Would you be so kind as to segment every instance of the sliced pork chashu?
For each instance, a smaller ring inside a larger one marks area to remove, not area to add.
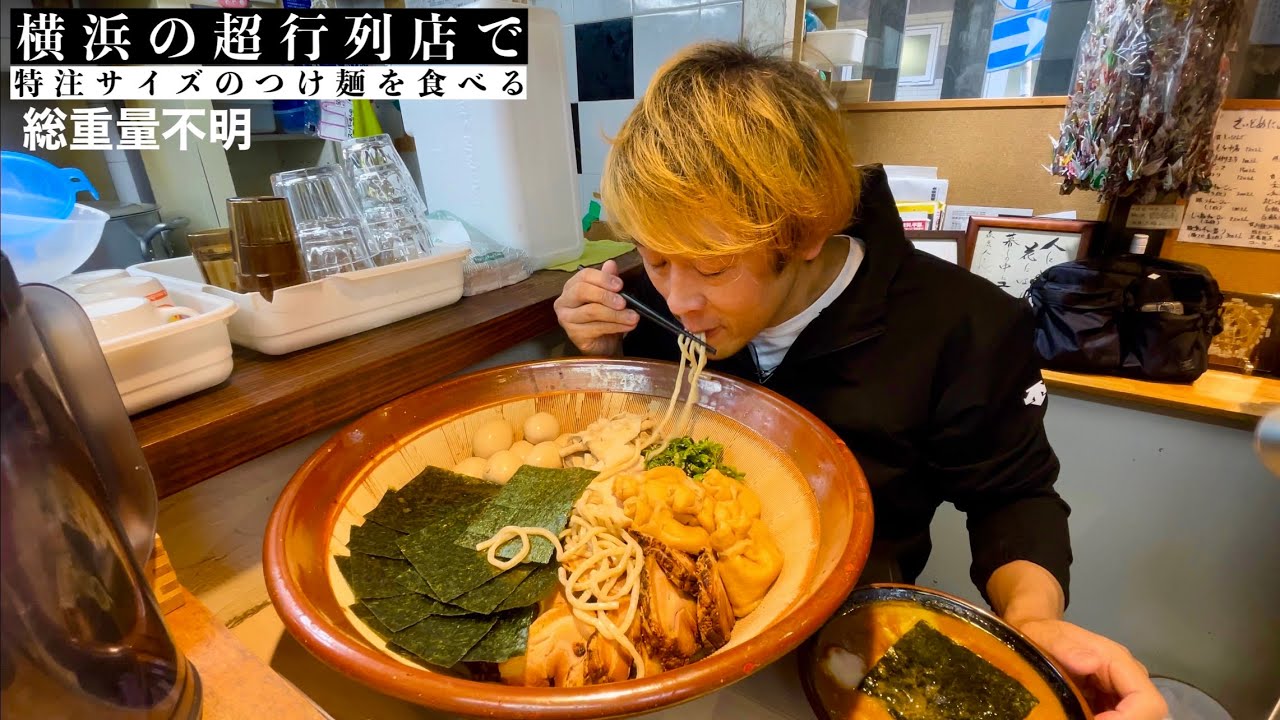
[[[699,590],[697,570],[693,559],[685,553],[670,547],[654,537],[636,532],[634,536],[644,552],[646,559],[653,558],[672,584],[688,597],[696,597]]]
[[[580,687],[601,683],[626,680],[629,676],[631,668],[629,660],[619,647],[592,627],[576,619],[565,601],[559,599],[552,607],[537,618],[530,628],[526,654],[498,666],[503,680],[509,684],[537,687]]]
[[[696,562],[696,570],[698,589],[696,601],[697,605],[697,623],[699,639],[703,650],[708,653],[713,652],[724,646],[730,639],[736,620],[730,600],[719,573],[713,551],[707,550],[699,555]]]
[[[700,646],[697,624],[697,604],[694,598],[684,592],[669,578],[656,557],[657,553],[646,552],[643,582],[637,622],[639,626],[636,639],[637,648],[646,659],[646,672],[654,672],[681,667],[699,656]]]

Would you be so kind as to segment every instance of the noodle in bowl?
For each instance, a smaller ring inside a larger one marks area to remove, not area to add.
[[[551,413],[564,428],[583,428],[595,420],[627,413],[678,420],[684,409],[672,402],[677,368],[669,364],[615,360],[566,360],[512,366],[467,376],[398,400],[341,431],[300,469],[280,498],[268,529],[265,563],[272,599],[290,631],[323,660],[379,690],[441,710],[465,715],[507,717],[601,717],[632,714],[691,699],[745,676],[797,646],[835,610],[856,581],[869,547],[871,528],[870,496],[859,468],[832,432],[787,400],[744,382],[707,373],[679,432],[724,445],[726,463],[745,470],[744,483],[761,498],[761,518],[786,556],[779,575],[757,607],[737,620],[727,644],[714,653],[681,668],[612,683],[579,688],[515,687],[469,680],[425,668],[386,649],[384,642],[347,608],[355,601],[332,558],[343,553],[351,531],[390,489],[401,488],[427,466],[451,467],[471,454],[471,438],[482,424],[500,418],[518,428],[534,413]],[[603,617],[598,608],[635,607],[641,548],[609,515],[619,508],[590,502],[590,488],[579,502],[568,529],[558,537],[561,582],[579,619]],[[610,558],[603,573],[584,569],[574,558]],[[493,537],[493,548],[512,537],[538,537],[536,529]],[[607,637],[617,637],[618,628],[592,624]],[[597,480],[611,482],[606,470]]]

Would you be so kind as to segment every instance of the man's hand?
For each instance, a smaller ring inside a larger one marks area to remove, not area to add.
[[[622,289],[623,284],[614,261],[609,260],[599,270],[588,268],[579,271],[566,283],[554,306],[559,324],[564,328],[569,338],[580,351],[588,355],[616,355],[621,353],[623,335],[636,327],[640,316],[634,311],[626,308],[625,301],[616,293]]]
[[[987,582],[987,589],[994,608],[1000,616],[1042,648],[1070,674],[1099,720],[1165,720],[1168,707],[1151,681],[1146,668],[1122,645],[1062,620],[1064,596],[1061,586],[1051,573],[1035,563],[1019,560],[1000,566]]]
[[[1048,619],[1023,622],[1017,628],[1054,658],[1072,677],[1099,720],[1162,720],[1167,717],[1167,707],[1162,697],[1150,680],[1147,670],[1124,646],[1065,621]]]

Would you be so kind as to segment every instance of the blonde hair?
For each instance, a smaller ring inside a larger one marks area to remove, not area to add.
[[[615,233],[662,254],[698,259],[769,249],[782,264],[803,242],[837,233],[851,222],[860,186],[840,118],[813,72],[792,61],[751,51],[741,45],[709,43],[690,46],[663,65],[612,143],[602,179],[601,196]]]

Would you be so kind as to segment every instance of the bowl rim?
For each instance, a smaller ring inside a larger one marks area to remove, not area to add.
[[[896,595],[926,596],[947,607],[929,609],[949,614],[968,620],[1007,645],[1022,657],[1020,644],[1038,655],[1037,661],[1027,660],[1063,703],[1063,693],[1069,693],[1079,706],[1080,714],[1072,717],[1069,707],[1064,709],[1072,720],[1094,720],[1093,711],[1066,669],[1041,646],[994,613],[960,597],[937,589],[904,583],[873,583],[856,587],[850,594],[846,604],[830,617],[830,621],[876,603],[894,601],[910,601],[916,598],[903,598]],[[827,720],[831,717],[818,694],[813,681],[816,647],[821,629],[804,641],[799,652],[798,664],[802,689],[812,712],[818,720]],[[1042,665],[1052,672],[1052,676],[1046,676]],[[977,621],[964,617],[965,614],[977,616]]]
[[[425,398],[451,387],[489,381],[513,373],[531,372],[547,366],[615,364],[664,370],[676,367],[675,363],[655,360],[601,357],[570,357],[511,363],[458,376],[404,395],[364,414],[339,429],[307,458],[283,488],[269,517],[264,538],[263,561],[268,594],[288,632],[312,654],[335,669],[380,692],[439,711],[472,717],[527,717],[537,714],[572,719],[628,716],[677,705],[711,693],[748,676],[793,651],[838,610],[854,587],[869,553],[875,523],[870,488],[859,464],[837,433],[802,406],[773,391],[741,378],[707,370],[701,378],[767,395],[771,401],[811,422],[816,431],[827,437],[848,480],[841,485],[850,497],[849,507],[865,511],[865,522],[856,523],[829,576],[804,603],[794,604],[778,620],[747,641],[682,668],[640,679],[578,688],[529,688],[468,680],[408,666],[361,642],[348,641],[347,633],[330,621],[303,593],[299,583],[287,573],[286,521],[301,503],[301,492],[312,469],[338,448],[344,436],[393,404]],[[494,689],[501,697],[475,692],[481,686]]]

